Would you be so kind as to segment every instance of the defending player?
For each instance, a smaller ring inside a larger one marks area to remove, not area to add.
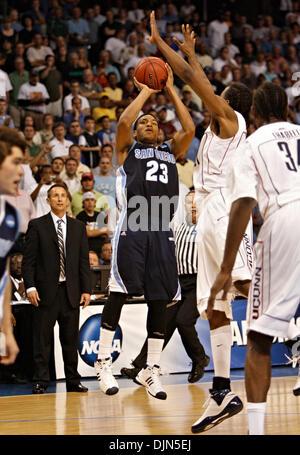
[[[245,140],[247,133],[246,125],[252,101],[252,92],[244,84],[233,84],[224,90],[221,96],[215,95],[213,88],[196,59],[194,34],[188,26],[183,26],[184,43],[175,40],[182,53],[188,57],[188,63],[163,41],[158,32],[153,11],[151,17],[151,37],[148,38],[152,44],[156,44],[177,75],[188,84],[203,101],[212,118],[211,123],[205,132],[200,144],[194,172],[194,186],[196,190],[195,200],[200,214],[197,226],[198,256],[197,298],[198,308],[202,319],[206,319],[206,311],[210,289],[219,270],[224,249],[228,220],[228,213],[225,202],[227,197],[226,180],[227,170],[238,145]],[[210,332],[211,346],[214,365],[214,375],[210,398],[206,411],[192,426],[192,432],[201,432],[213,427],[225,419],[241,411],[243,407],[241,400],[231,391],[230,378],[230,366],[232,337],[230,323],[232,316],[231,301],[235,293],[247,296],[251,278],[252,256],[252,226],[250,222],[243,237],[233,274],[234,287],[226,302],[221,300],[221,296],[217,296],[217,301],[210,320]]]
[[[225,249],[221,270],[212,288],[208,308],[208,318],[212,314],[215,298],[220,291],[224,290],[224,299],[230,286],[232,270],[242,236],[251,215],[252,208],[257,202],[264,221],[255,245],[256,263],[247,308],[247,348],[245,374],[249,428],[249,434],[264,434],[264,422],[267,394],[270,386],[271,370],[271,359],[270,354],[273,337],[295,337],[300,334],[300,330],[295,324],[290,322],[296,312],[300,297],[300,233],[299,229],[300,219],[300,126],[287,122],[287,97],[284,88],[271,83],[264,83],[254,95],[253,110],[257,129],[239,148],[234,160],[229,176],[231,210]]]
[[[166,399],[166,394],[162,387],[159,377],[159,369],[160,357],[164,341],[166,307],[169,302],[180,299],[173,233],[169,228],[169,223],[177,207],[173,203],[178,197],[178,177],[175,158],[180,154],[185,153],[194,135],[195,126],[187,110],[176,93],[173,84],[173,74],[171,68],[167,65],[168,73],[166,89],[174,105],[177,116],[182,126],[182,130],[178,131],[172,140],[158,145],[158,121],[151,115],[143,115],[136,119],[144,104],[154,91],[145,85],[135,82],[140,92],[137,98],[128,106],[119,119],[117,131],[117,154],[120,167],[117,174],[116,191],[119,210],[119,218],[112,245],[113,249],[111,273],[109,284],[110,295],[102,313],[99,354],[95,366],[100,388],[104,393],[111,395],[118,392],[118,385],[111,371],[111,353],[113,337],[120,317],[122,307],[128,295],[144,295],[148,304],[147,328],[148,336],[148,347],[147,364],[136,377],[136,381],[146,387],[149,394],[160,399]],[[168,206],[156,213],[153,208],[161,196]],[[131,222],[138,218],[143,227],[136,228]],[[145,206],[137,216],[137,203]],[[131,130],[134,123],[133,136]]]
[[[8,255],[18,235],[20,222],[17,210],[3,199],[2,195],[6,194],[13,195],[17,194],[18,188],[23,172],[21,164],[26,145],[15,130],[4,127],[0,127],[0,318],[1,330],[4,335],[5,339],[1,348],[2,350],[0,363],[5,364],[10,364],[14,362],[19,350],[14,337],[11,319],[11,291],[9,275],[9,266]]]

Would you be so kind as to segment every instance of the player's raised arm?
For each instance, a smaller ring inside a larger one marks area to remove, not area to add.
[[[186,154],[186,152],[194,136],[195,132],[195,125],[186,107],[182,102],[177,93],[174,87],[174,81],[173,74],[172,70],[168,64],[166,64],[167,69],[168,73],[168,79],[166,84],[165,89],[168,93],[174,106],[177,117],[182,127],[180,131],[176,132],[175,136],[170,141],[173,154],[176,158],[180,155]]]
[[[116,135],[116,151],[119,165],[122,165],[125,159],[126,159],[127,153],[134,141],[131,130],[132,125],[135,121],[139,113],[148,99],[152,93],[158,93],[160,90],[154,90],[145,85],[140,83],[134,78],[135,84],[140,91],[139,95],[134,99],[121,115],[119,119]]]
[[[188,58],[188,63],[163,40],[159,34],[154,13],[153,11],[150,16],[151,30],[151,36],[147,39],[153,44],[155,44],[162,53],[175,72],[185,83],[189,85],[202,100],[213,117],[221,121],[226,119],[234,122],[237,128],[237,120],[234,112],[225,99],[216,95],[213,88],[201,67],[197,61],[195,53],[195,42],[194,35],[189,26],[182,26],[182,30],[184,37],[184,43],[174,40],[180,49]]]

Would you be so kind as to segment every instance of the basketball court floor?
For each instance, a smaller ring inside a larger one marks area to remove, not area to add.
[[[125,378],[118,377],[120,389],[119,393],[111,397],[103,394],[99,389],[96,378],[83,378],[82,383],[90,389],[87,393],[66,393],[64,380],[51,383],[44,395],[31,395],[31,383],[20,385],[0,384],[0,435],[116,435],[120,437],[127,435],[169,435],[175,437],[180,435],[195,438],[212,435],[247,435],[248,431],[246,409],[212,429],[199,435],[192,435],[190,428],[203,412],[203,406],[207,398],[213,372],[206,372],[201,380],[195,384],[188,384],[186,374],[174,374],[161,377],[168,396],[166,402],[149,397],[144,388]],[[269,393],[265,427],[267,435],[300,435],[300,397],[295,397],[292,392],[296,379],[298,368],[282,367],[272,367],[272,381]],[[245,404],[246,400],[244,384],[244,370],[231,370],[232,390],[236,392]]]

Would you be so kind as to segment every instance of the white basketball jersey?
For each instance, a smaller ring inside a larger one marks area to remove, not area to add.
[[[238,149],[230,170],[228,173],[228,182],[230,197],[230,205],[233,201],[243,197],[250,197],[257,200],[261,214],[264,219],[286,204],[294,201],[300,198],[300,126],[286,122],[276,122],[264,126],[260,128],[250,136],[247,139]]]
[[[211,130],[210,126],[207,128],[201,140],[198,152],[193,175],[193,181],[196,192],[196,196],[198,192],[208,193],[220,188],[226,188],[226,177],[228,166],[232,159],[233,154],[238,146],[246,139],[247,132],[246,123],[242,115],[235,111],[238,119],[238,130],[235,136],[227,139],[221,139]]]

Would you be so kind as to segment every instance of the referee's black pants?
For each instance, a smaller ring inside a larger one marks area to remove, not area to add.
[[[185,275],[179,275],[179,279],[181,287],[181,300],[175,304],[168,307],[166,313],[166,328],[163,350],[168,343],[177,327],[185,349],[188,355],[194,363],[203,363],[205,358],[205,351],[198,337],[195,325],[199,315],[196,302],[196,288],[197,274],[187,274]],[[134,367],[141,368],[146,364],[147,356],[147,338],[138,356],[134,359],[132,363]]]

